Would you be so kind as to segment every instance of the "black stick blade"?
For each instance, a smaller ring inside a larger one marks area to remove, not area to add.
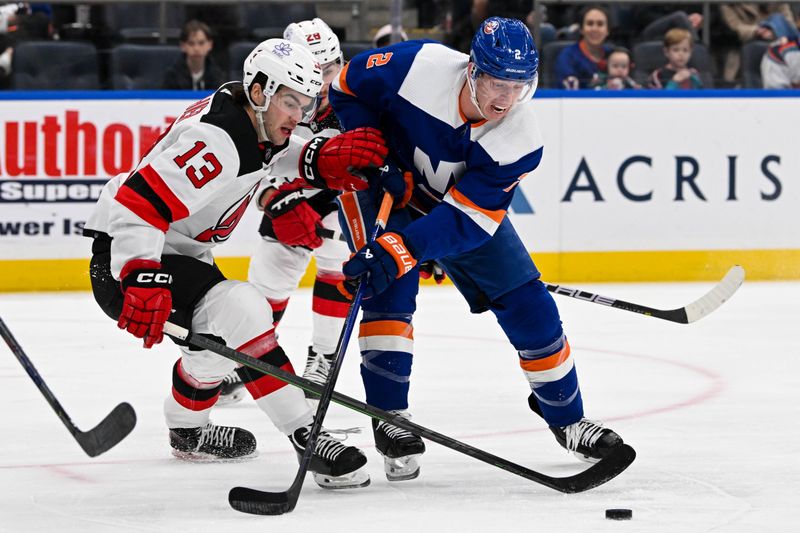
[[[228,501],[231,507],[238,511],[251,514],[264,515],[279,515],[291,512],[294,508],[297,502],[299,494],[295,495],[289,493],[292,491],[276,492],[266,492],[244,487],[235,487],[229,491]]]
[[[136,413],[130,404],[123,402],[118,405],[95,427],[85,432],[78,431],[75,435],[76,440],[89,457],[95,457],[107,451],[119,443],[134,429],[136,422]]]
[[[565,493],[574,493],[583,492],[601,485],[609,481],[617,476],[621,473],[633,462],[636,457],[636,452],[631,446],[624,444],[603,459],[588,469],[571,477],[558,479],[561,491]]]

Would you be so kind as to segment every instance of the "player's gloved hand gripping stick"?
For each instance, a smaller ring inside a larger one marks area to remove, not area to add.
[[[349,309],[344,326],[339,338],[328,380],[322,392],[315,416],[295,480],[287,491],[279,492],[265,492],[243,487],[236,487],[229,492],[229,503],[236,510],[253,514],[279,515],[292,511],[297,503],[304,479],[314,453],[317,439],[322,429],[322,425],[333,395],[334,388],[358,313],[361,301],[364,295],[365,280],[361,280]],[[387,193],[383,198],[371,235],[371,241],[375,240],[379,231],[385,228],[387,219],[392,206],[392,196]]]

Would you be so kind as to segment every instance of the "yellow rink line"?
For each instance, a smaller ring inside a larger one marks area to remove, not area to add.
[[[554,283],[589,282],[650,282],[673,281],[717,281],[733,264],[741,264],[745,268],[748,280],[800,280],[800,250],[716,250],[709,251],[580,252],[558,253],[535,253],[533,257],[545,280]],[[65,290],[90,290],[88,278],[88,259],[40,259],[36,260],[0,260],[0,292],[50,291]],[[221,269],[230,279],[246,279],[249,257],[224,257],[217,259]],[[312,286],[315,269],[313,261],[301,282],[301,286]]]

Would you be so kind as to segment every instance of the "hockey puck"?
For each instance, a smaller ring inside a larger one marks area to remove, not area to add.
[[[605,518],[613,520],[630,520],[632,517],[632,509],[607,509],[605,512]]]

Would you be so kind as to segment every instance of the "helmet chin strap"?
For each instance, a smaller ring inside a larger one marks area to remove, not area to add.
[[[259,142],[271,142],[266,132],[265,125],[263,118],[263,111],[259,109],[254,107],[257,125],[257,134]]]
[[[266,131],[263,113],[266,112],[271,98],[262,92],[265,98],[264,105],[260,106],[255,104],[250,95],[248,90],[245,91],[248,102],[256,115],[257,132],[258,142],[271,142]]]
[[[480,115],[484,120],[489,120],[486,116],[482,111],[477,99],[476,90],[476,81],[472,74],[473,72],[477,72],[477,67],[473,64],[469,65],[467,71],[467,84],[469,88],[470,94],[470,98],[471,102],[475,107]]]

